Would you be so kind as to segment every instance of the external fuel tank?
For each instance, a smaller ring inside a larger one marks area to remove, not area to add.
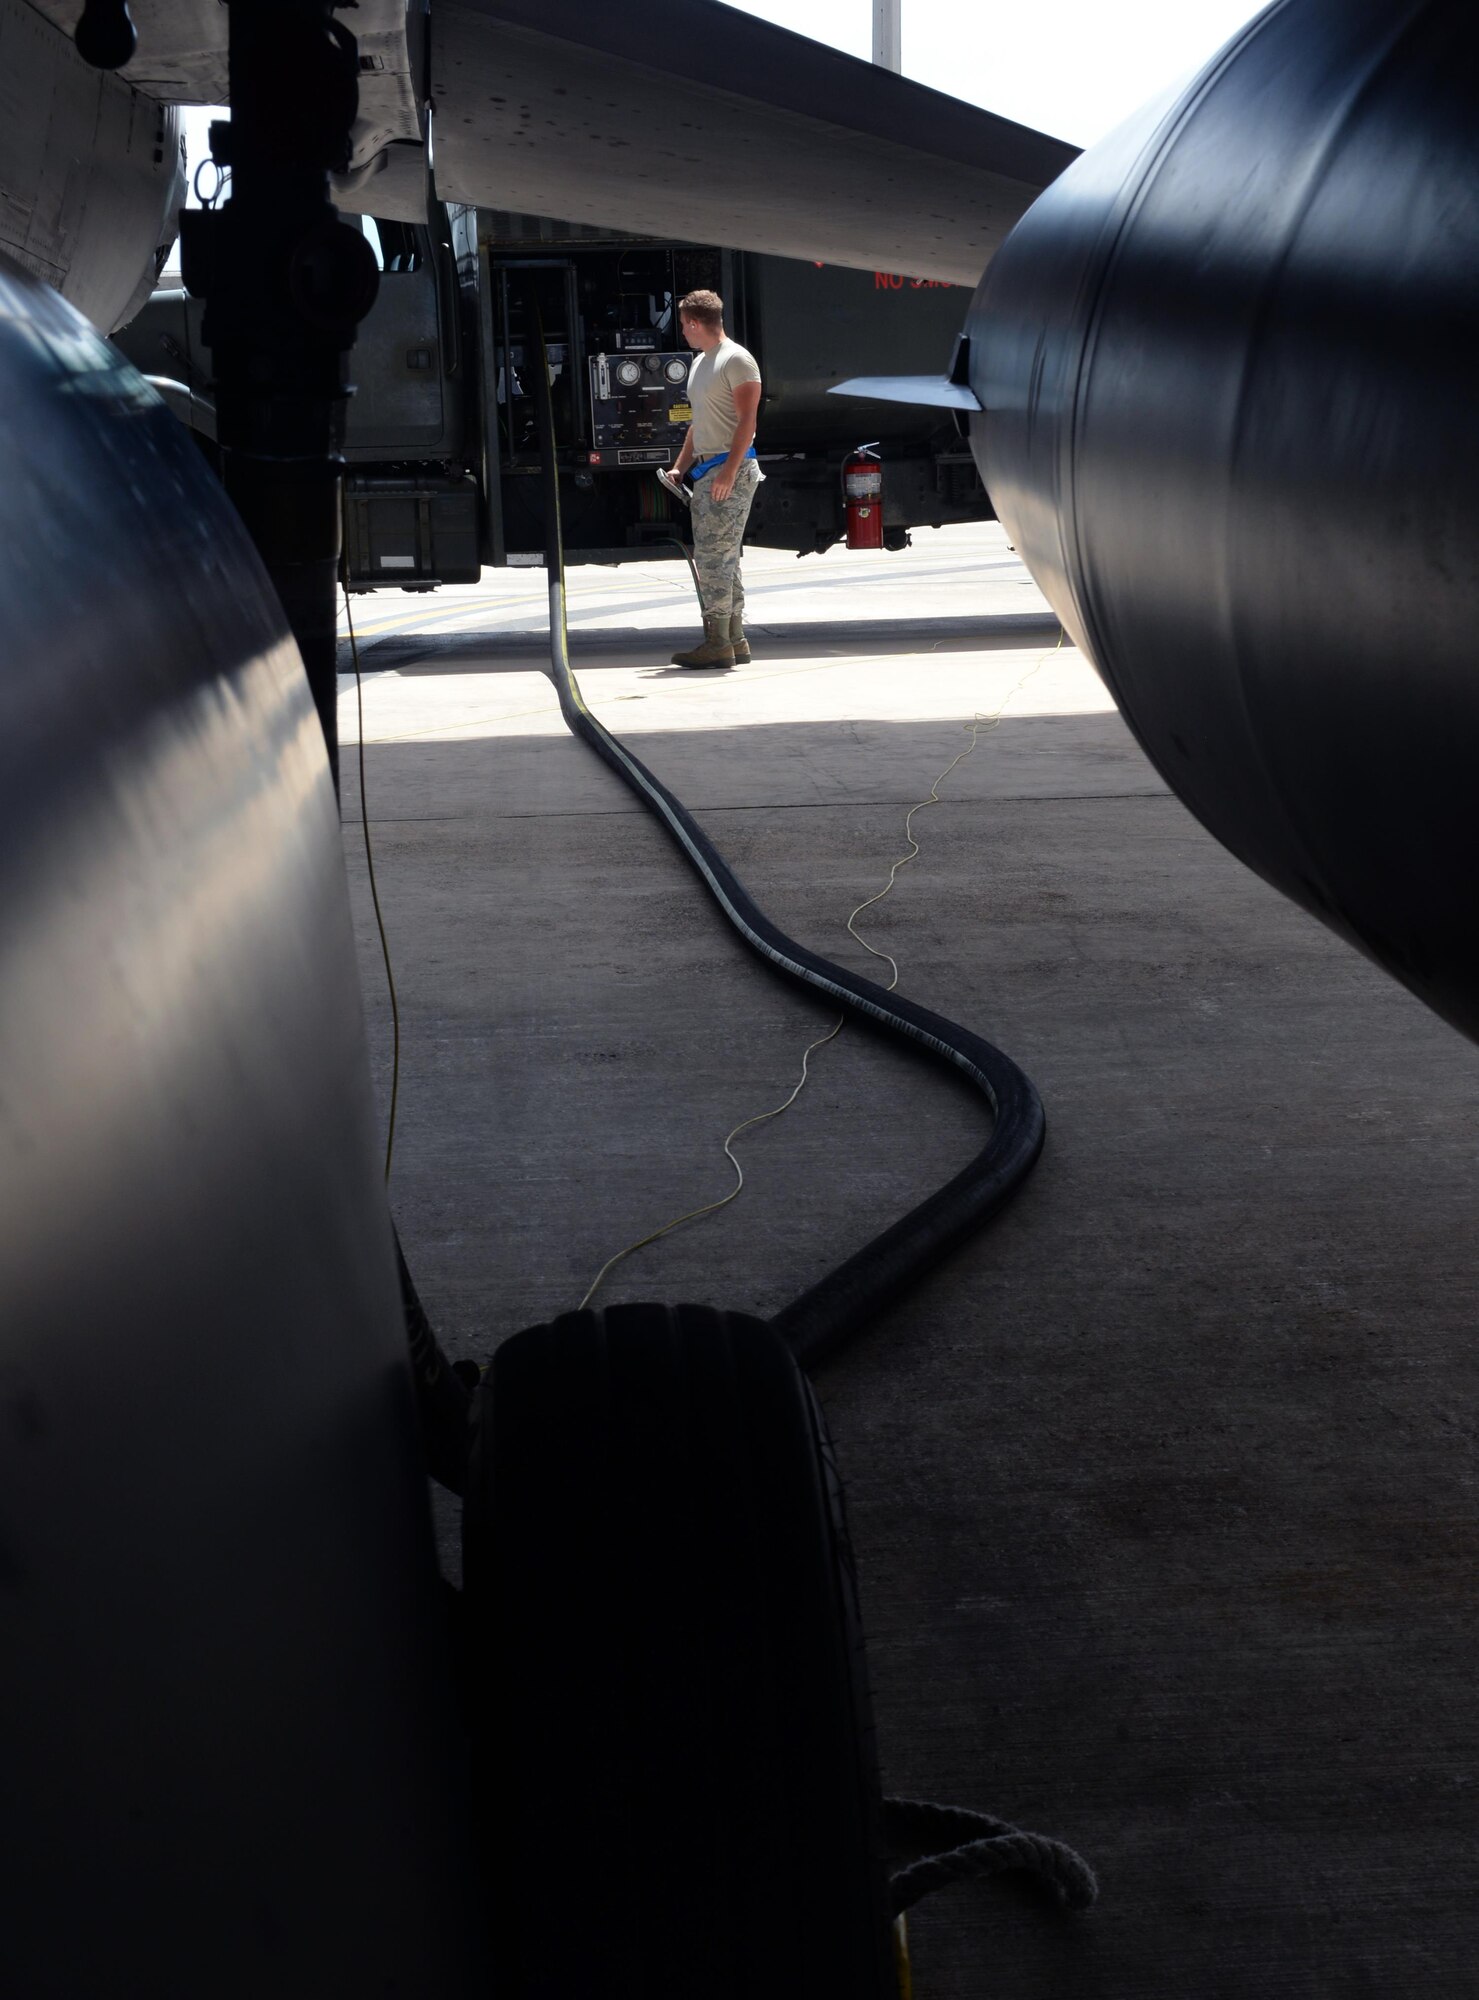
[[[1036,202],[990,265],[968,315],[972,448],[998,513],[1072,637],[1091,655],[1148,756],[1206,826],[1251,867],[1368,953],[1465,1032],[1479,1036],[1479,443],[1479,20],[1461,0],[1281,0],[1246,28],[1174,103],[1159,105],[1075,162]]]

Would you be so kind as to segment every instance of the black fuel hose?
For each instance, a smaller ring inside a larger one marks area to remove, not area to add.
[[[548,365],[535,370],[543,464],[552,677],[565,721],[628,785],[663,824],[738,933],[775,971],[827,996],[850,1015],[902,1037],[971,1078],[995,1113],[990,1140],[964,1170],[774,1316],[773,1322],[803,1366],[815,1367],[985,1224],[1022,1184],[1040,1154],[1046,1129],[1041,1101],[1031,1080],[1002,1052],[966,1028],[816,954],[789,937],[764,915],[687,808],[589,711],[569,662],[563,551]]]

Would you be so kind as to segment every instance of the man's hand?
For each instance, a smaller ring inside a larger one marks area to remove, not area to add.
[[[712,494],[715,501],[724,502],[731,496],[735,482],[737,469],[727,463],[715,469],[710,476]]]

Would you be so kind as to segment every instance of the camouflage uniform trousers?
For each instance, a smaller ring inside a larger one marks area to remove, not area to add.
[[[712,483],[722,469],[717,467],[694,485],[691,507],[695,563],[704,613],[723,618],[742,617],[745,600],[740,568],[743,539],[753,499],[761,479],[757,461],[747,458],[740,465],[730,497],[722,502],[713,498]]]

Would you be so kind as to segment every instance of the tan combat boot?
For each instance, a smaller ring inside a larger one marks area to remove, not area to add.
[[[675,653],[672,657],[672,665],[685,668],[727,668],[735,665],[735,654],[727,636],[728,620],[712,614],[704,613],[704,641],[692,651]]]
[[[732,614],[728,622],[728,637],[736,664],[749,662],[751,658],[751,650],[743,629],[743,613]]]

